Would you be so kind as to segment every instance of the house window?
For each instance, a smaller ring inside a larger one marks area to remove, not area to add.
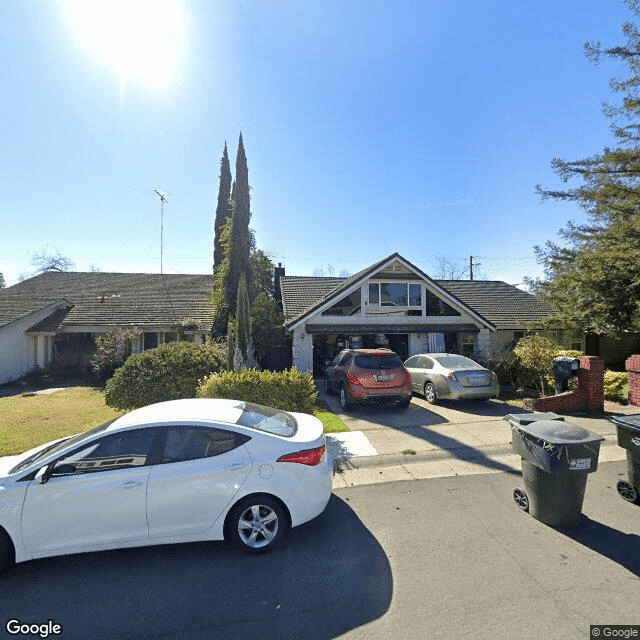
[[[460,316],[461,314],[428,290],[426,292],[426,316]]]
[[[143,350],[148,350],[146,349],[154,348],[158,346],[158,332],[144,332],[144,343]]]
[[[415,284],[392,282],[394,283],[369,283],[369,304],[383,306],[418,307],[422,307],[422,285],[413,283]]]
[[[349,316],[360,312],[361,306],[361,289],[358,288],[349,295],[343,298],[331,307],[322,313],[323,316]]]

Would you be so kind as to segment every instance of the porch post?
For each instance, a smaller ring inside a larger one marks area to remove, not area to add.
[[[298,327],[293,331],[292,350],[292,365],[300,371],[306,371],[312,373],[313,369],[313,336],[305,332],[304,327]]]

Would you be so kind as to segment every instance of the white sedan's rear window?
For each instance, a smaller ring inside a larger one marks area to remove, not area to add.
[[[237,424],[280,436],[291,437],[297,433],[297,423],[294,417],[288,413],[284,411],[269,407],[247,402],[243,402],[238,408],[242,409],[241,415],[237,422]]]

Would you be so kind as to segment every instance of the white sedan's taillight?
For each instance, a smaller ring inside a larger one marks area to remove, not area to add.
[[[319,447],[312,449],[305,450],[283,455],[278,458],[276,462],[287,462],[303,464],[310,466],[316,466],[321,462],[325,454],[326,449],[326,445],[324,444]]]

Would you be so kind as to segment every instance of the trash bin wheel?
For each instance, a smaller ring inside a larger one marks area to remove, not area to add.
[[[524,490],[518,488],[514,490],[513,496],[516,503],[523,511],[528,512],[529,510],[529,500],[527,494]]]
[[[622,480],[617,482],[617,490],[621,497],[627,501],[636,504],[640,504],[639,498],[638,491],[634,485],[627,481]]]

